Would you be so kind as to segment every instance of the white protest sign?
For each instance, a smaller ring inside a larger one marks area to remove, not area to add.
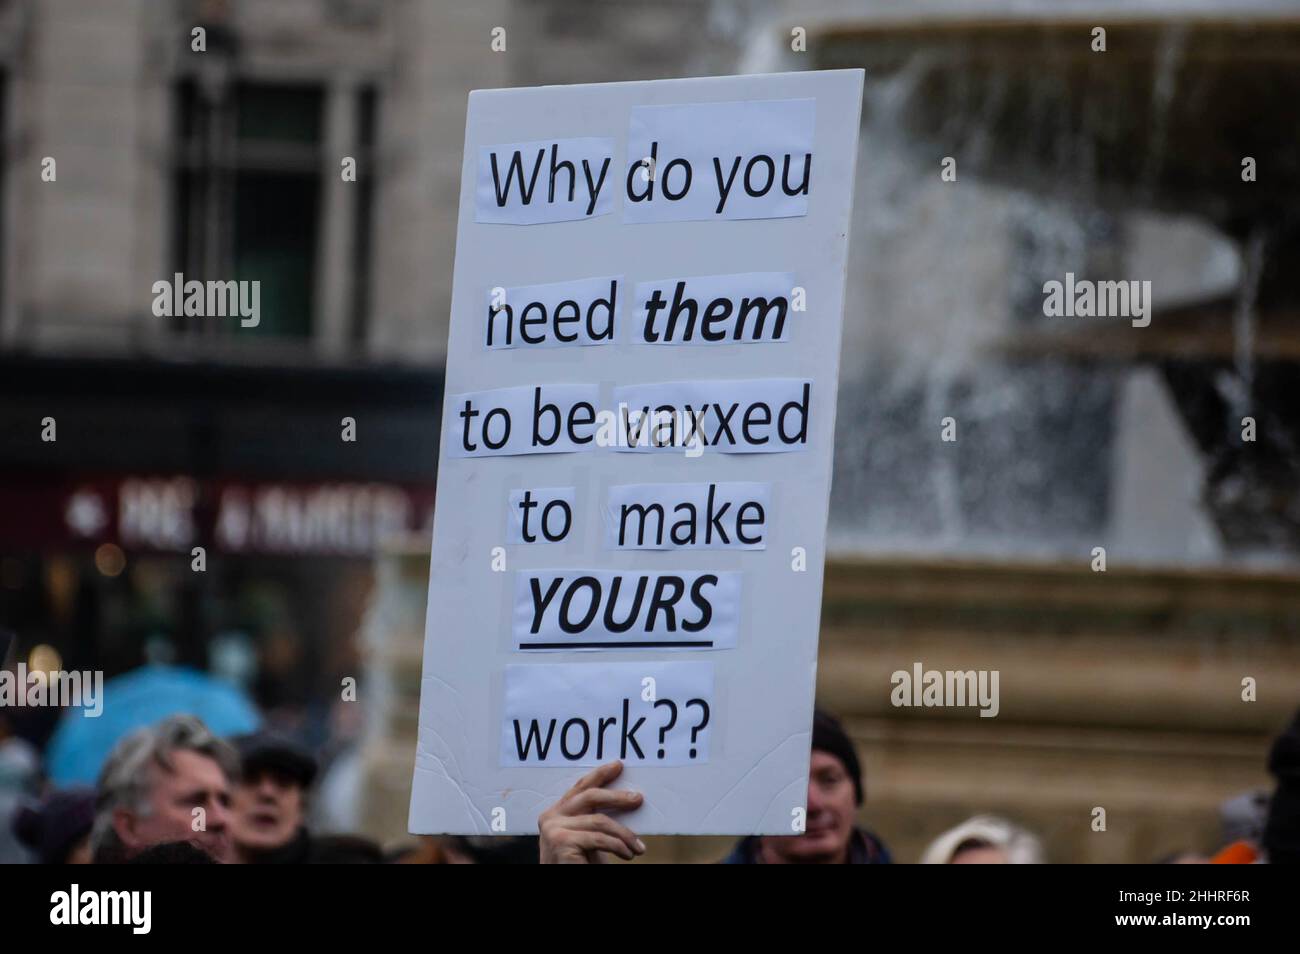
[[[475,92],[469,97],[410,828],[415,833],[536,834],[538,817],[592,765],[622,758],[626,769],[616,784],[644,792],[643,807],[620,818],[638,833],[793,834],[805,808],[846,264],[862,90],[861,70],[836,71]]]

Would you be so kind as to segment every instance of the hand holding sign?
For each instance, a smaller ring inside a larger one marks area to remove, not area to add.
[[[630,810],[641,806],[641,793],[604,788],[622,773],[623,763],[616,761],[600,766],[583,776],[556,804],[539,815],[540,863],[564,864],[601,863],[601,852],[609,852],[629,861],[646,851],[645,845],[631,830],[603,813],[609,811]]]

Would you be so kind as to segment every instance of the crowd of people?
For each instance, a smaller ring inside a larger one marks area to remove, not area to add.
[[[390,851],[363,837],[312,832],[306,807],[318,766],[311,753],[287,737],[263,731],[222,740],[194,716],[175,715],[131,733],[117,743],[99,773],[97,786],[48,791],[13,810],[5,828],[41,864],[175,863],[309,864],[314,863],[593,863],[611,858],[634,859],[647,852],[644,842],[618,818],[643,803],[641,793],[610,787],[623,770],[620,762],[604,764],[587,773],[539,817],[537,837],[427,837]],[[858,823],[865,800],[863,773],[855,746],[836,718],[818,710],[813,723],[805,831],[801,835],[744,837],[722,861],[728,864],[828,863],[887,864],[894,860],[884,840]],[[1300,713],[1271,749],[1269,768],[1278,781],[1272,797],[1250,793],[1224,805],[1225,845],[1213,857],[1181,852],[1159,860],[1174,863],[1294,862],[1300,859]],[[1048,860],[1036,835],[1006,819],[980,814],[937,836],[922,853],[922,864],[1042,863]]]

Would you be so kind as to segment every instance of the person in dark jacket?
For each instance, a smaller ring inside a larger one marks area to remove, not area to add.
[[[311,835],[305,825],[306,794],[317,772],[315,759],[306,751],[291,741],[268,732],[257,732],[230,740],[240,756],[241,773],[232,798],[232,834],[239,859],[245,863],[262,864],[335,864],[382,863],[384,858],[378,846],[363,838],[339,835],[325,836]]]
[[[722,862],[728,864],[775,864],[798,863],[849,864],[886,864],[892,861],[889,851],[876,835],[855,825],[856,813],[865,801],[860,763],[854,745],[841,725],[833,716],[819,709],[814,711],[805,828],[803,834],[788,836],[752,836],[742,839]]]
[[[190,842],[165,842],[145,849],[129,859],[125,864],[138,865],[166,865],[189,864],[211,865],[219,863],[206,852],[191,843]]]
[[[1269,864],[1300,864],[1300,711],[1290,725],[1275,741],[1270,754],[1268,767],[1277,780],[1277,787],[1270,803],[1268,817],[1263,831],[1262,842]]]

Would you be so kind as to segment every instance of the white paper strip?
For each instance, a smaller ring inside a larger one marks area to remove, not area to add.
[[[738,274],[666,279],[636,283],[634,296],[635,308],[627,339],[630,343],[669,345],[713,345],[788,341],[795,316],[791,302],[796,284],[794,274],[787,272],[753,272]]]
[[[606,547],[610,549],[764,549],[767,524],[770,514],[771,484],[759,482],[727,482],[723,483],[661,483],[622,485],[610,487],[603,511]]]
[[[629,764],[643,763],[667,766],[707,763],[713,717],[713,666],[704,662],[509,665],[505,669],[504,709],[500,737],[500,764],[509,766],[590,765],[620,759]]]
[[[510,492],[507,510],[507,542],[516,545],[562,542],[573,529],[576,491],[574,487],[519,488]]]
[[[589,569],[520,570],[516,575],[513,633],[517,650],[531,652],[582,650],[593,651],[638,649],[691,650],[730,649],[736,645],[740,617],[741,573],[737,571],[715,572],[660,570],[625,571]]]
[[[475,220],[480,223],[501,224],[533,224],[583,219],[607,214],[613,209],[613,193],[618,189],[617,174],[612,170],[613,139],[585,138],[540,140],[480,147],[476,183]]]
[[[773,453],[805,450],[808,445],[808,423],[812,398],[812,382],[808,379],[765,379],[653,383],[615,388],[613,397],[617,419],[618,450],[631,452],[670,451],[681,453],[683,449],[710,449],[731,453]]]
[[[695,220],[773,218],[807,215],[809,193],[816,173],[812,159],[816,101],[812,99],[793,99],[633,107],[629,130],[624,203],[624,222],[635,223]],[[653,167],[654,175],[648,182],[644,170]]]
[[[510,288],[498,286],[487,290],[483,342],[486,350],[502,350],[520,348],[608,345],[615,342],[620,281],[617,277],[601,277]]]
[[[592,384],[550,384],[461,393],[447,396],[447,414],[442,443],[446,456],[457,458],[589,451],[595,448],[599,386]]]

